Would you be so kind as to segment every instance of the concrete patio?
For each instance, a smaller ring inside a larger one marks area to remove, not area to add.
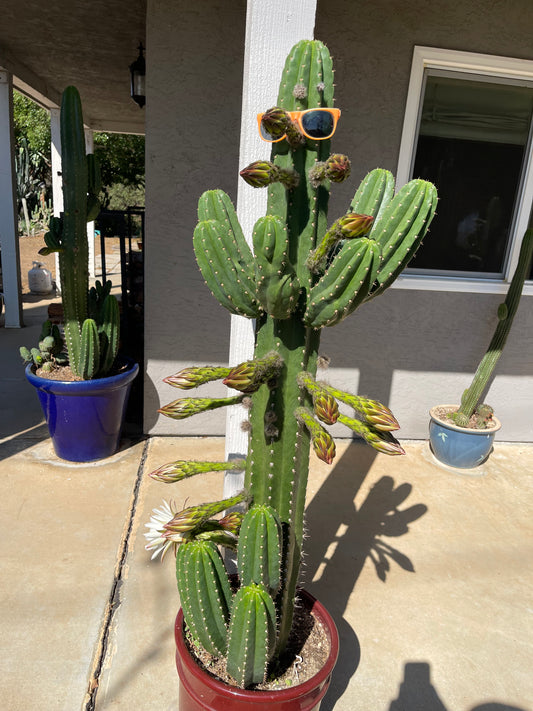
[[[532,539],[532,492],[533,446],[498,442],[488,462],[470,476],[448,471],[435,463],[425,441],[402,441],[408,456],[389,458],[355,442],[338,441],[337,458],[331,468],[313,458],[307,512],[308,538],[304,585],[327,606],[337,623],[341,640],[340,657],[322,711],[533,711]],[[121,450],[108,460],[92,464],[70,464],[55,457],[33,388],[26,383],[17,347],[35,342],[48,301],[25,304],[25,330],[0,328],[1,418],[0,423],[2,567],[1,587],[1,708],[7,711],[101,711],[136,708],[140,711],[177,711],[178,686],[174,660],[173,621],[179,605],[171,555],[163,563],[150,561],[142,534],[152,508],[166,498],[180,503],[208,501],[223,490],[220,474],[209,475],[169,487],[152,481],[147,474],[160,464],[183,458],[223,458],[223,439],[170,437],[136,438],[126,433]]]

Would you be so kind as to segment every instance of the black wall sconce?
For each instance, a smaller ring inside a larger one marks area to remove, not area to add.
[[[139,50],[139,54],[136,60],[129,67],[131,79],[131,98],[138,104],[141,109],[145,104],[145,80],[146,68],[144,54],[143,56],[144,48],[141,41],[138,48]]]

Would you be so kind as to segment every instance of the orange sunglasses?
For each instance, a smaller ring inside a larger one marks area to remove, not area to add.
[[[291,120],[297,124],[302,134],[312,140],[325,140],[331,137],[335,132],[337,124],[341,114],[340,108],[315,108],[301,111],[287,111],[286,113],[290,116]],[[286,134],[280,137],[273,137],[262,123],[264,112],[257,115],[259,134],[262,140],[272,143],[280,142],[285,138]]]

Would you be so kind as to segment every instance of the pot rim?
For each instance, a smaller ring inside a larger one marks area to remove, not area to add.
[[[442,426],[457,432],[466,433],[474,435],[489,435],[497,432],[502,426],[501,422],[497,417],[493,415],[494,426],[487,429],[474,429],[461,427],[450,421],[444,420],[435,414],[435,410],[439,408],[447,408],[458,409],[460,405],[454,404],[440,404],[431,408],[429,412],[431,419]]]
[[[301,601],[309,605],[310,612],[324,625],[330,645],[330,649],[327,660],[323,666],[313,677],[302,683],[285,689],[273,690],[249,690],[231,686],[213,677],[196,662],[190,653],[185,643],[184,634],[184,620],[182,608],[178,612],[175,623],[176,658],[178,662],[185,654],[192,663],[186,666],[191,674],[214,690],[242,701],[254,701],[258,703],[275,700],[281,702],[302,697],[319,687],[324,685],[330,675],[337,661],[339,650],[339,638],[336,626],[327,609],[306,590],[300,589],[297,594]]]
[[[127,369],[114,375],[87,380],[75,381],[68,381],[48,379],[37,375],[34,371],[35,365],[30,363],[26,366],[25,373],[29,382],[38,389],[59,394],[84,394],[91,395],[98,391],[103,390],[107,391],[122,387],[133,380],[137,376],[139,369],[138,363],[126,356],[119,356],[117,362],[126,365]]]

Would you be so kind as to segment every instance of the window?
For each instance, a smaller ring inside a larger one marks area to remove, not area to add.
[[[483,291],[505,291],[514,271],[522,236],[529,222],[533,192],[533,169],[531,151],[533,116],[533,61],[520,60],[420,47],[415,47],[398,169],[398,183],[403,184],[414,176],[430,180],[437,185],[440,200],[430,233],[406,271],[400,286]]]

